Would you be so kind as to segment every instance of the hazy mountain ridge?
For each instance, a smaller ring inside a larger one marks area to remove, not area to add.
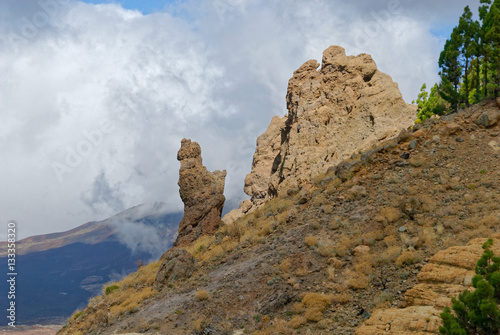
[[[80,308],[86,305],[90,297],[102,293],[102,287],[104,283],[118,280],[129,273],[136,270],[138,260],[146,263],[159,257],[165,248],[170,248],[176,236],[178,225],[183,213],[169,213],[165,211],[165,204],[155,203],[136,206],[105,220],[97,222],[90,222],[65,232],[35,236],[20,240],[17,244],[17,289],[16,302],[19,306],[17,324],[51,324],[63,322],[75,308]],[[0,257],[0,266],[7,268],[7,257]],[[7,300],[3,295],[0,299],[0,306],[6,306]],[[2,319],[0,326],[7,323]],[[5,244],[1,247],[5,250]]]

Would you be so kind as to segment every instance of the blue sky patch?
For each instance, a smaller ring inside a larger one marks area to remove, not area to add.
[[[160,11],[167,5],[176,2],[175,0],[81,0],[82,2],[94,4],[119,3],[124,8],[134,10],[140,10],[143,14],[147,14],[155,12]]]

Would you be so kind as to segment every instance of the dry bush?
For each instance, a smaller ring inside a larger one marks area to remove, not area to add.
[[[290,257],[286,258],[280,263],[280,269],[284,272],[286,273],[290,271],[291,269],[292,263]]]
[[[317,238],[314,236],[307,236],[304,240],[304,241],[309,247],[313,247],[318,246],[319,242]]]
[[[262,207],[260,209],[262,213],[275,215],[286,211],[286,210],[294,205],[294,201],[292,198],[288,197],[279,197],[273,199],[269,201]],[[256,212],[260,210],[255,211]],[[258,218],[257,215],[256,218]]]
[[[246,230],[241,238],[241,243],[246,243],[253,244],[259,241],[260,237],[258,233],[258,230],[254,228],[249,228],[251,229]]]
[[[376,309],[383,308],[389,308],[391,305],[393,301],[394,297],[388,292],[382,292],[376,296],[372,303],[372,304]]]
[[[220,245],[216,245],[211,247],[207,250],[199,254],[197,257],[198,260],[204,262],[209,261],[224,254],[225,252],[224,248]]]
[[[211,297],[208,291],[204,290],[198,290],[195,294],[195,298],[199,301],[211,300]]]
[[[304,311],[304,304],[300,302],[297,302],[292,305],[292,310],[291,308],[292,313],[297,314],[302,314]]]
[[[222,231],[222,233],[227,235],[232,238],[238,240],[236,241],[240,241],[242,235],[244,230],[245,230],[247,222],[239,220],[231,224],[227,225],[226,225]]]
[[[213,235],[203,235],[198,238],[198,239],[194,241],[189,245],[183,248],[187,251],[192,255],[195,256],[215,243],[216,237]]]
[[[221,244],[221,246],[225,252],[231,252],[240,244],[236,241],[228,240]]]
[[[401,246],[397,245],[390,245],[392,246],[388,247],[386,251],[382,252],[379,256],[379,261],[382,263],[388,263],[393,262],[398,258],[401,253],[402,249]]]
[[[419,235],[419,241],[418,245],[420,246],[431,247],[435,246],[437,241],[437,237],[434,228],[430,227],[424,227],[421,231]]]
[[[295,333],[296,332],[289,328],[287,323],[285,320],[281,319],[277,318],[279,319],[274,320],[271,325],[267,326],[260,330],[258,330],[252,333],[252,335],[271,335],[278,334],[287,335],[291,335]]]
[[[311,200],[312,205],[315,207],[319,208],[324,205],[329,205],[331,202],[328,198],[324,193],[320,193]]]
[[[323,311],[327,309],[326,308],[332,304],[332,295],[330,294],[324,294],[320,293],[312,292],[310,293],[306,293],[303,298],[302,300],[302,304],[308,308],[318,308]]]
[[[273,228],[271,223],[267,222],[266,222],[260,226],[260,229],[258,233],[259,236],[265,236],[269,235],[273,232]]]
[[[406,233],[401,233],[400,236],[402,242],[404,247],[409,248],[409,247],[413,247],[419,243],[419,237],[413,237]]]
[[[302,302],[306,308],[305,316],[308,321],[312,321],[316,322],[320,321],[323,317],[323,312],[331,305],[333,299],[331,294],[327,295],[319,293],[307,293],[302,300]]]
[[[339,268],[343,265],[342,261],[338,260],[336,257],[332,257],[328,259],[328,263],[333,267],[335,268]]]
[[[332,244],[328,243],[328,244],[320,246],[317,251],[318,251],[319,254],[324,257],[331,257],[334,255],[335,251],[334,247]]]
[[[334,281],[335,281],[335,268],[331,266],[330,265],[327,269],[328,277],[329,280]]]
[[[395,223],[397,221],[402,217],[402,213],[401,212],[398,208],[390,207],[384,207],[386,208],[382,208],[379,212],[379,216],[383,218],[383,222],[391,223]],[[377,216],[376,219],[377,221]]]
[[[276,216],[276,220],[277,220],[279,224],[284,224],[288,222],[290,222],[290,220],[297,216],[298,212],[297,208],[296,207],[292,207],[286,211],[284,211],[280,213]]]
[[[410,265],[418,263],[422,261],[422,259],[421,255],[417,252],[413,250],[405,250],[397,257],[396,261],[396,265],[400,266],[400,267],[404,265]]]
[[[374,265],[375,258],[373,254],[363,253],[356,255],[355,267],[354,265],[354,267],[357,273],[362,274],[368,275],[374,272],[373,263]]]
[[[158,269],[160,265],[160,261],[156,261],[148,264],[148,265],[140,267],[135,273],[131,273],[119,282],[115,283],[122,289],[126,289],[130,287],[137,287],[145,285],[151,285],[154,283]]]
[[[398,244],[398,238],[394,235],[389,235],[384,238],[383,241],[387,246],[388,247],[394,246],[394,245]]]
[[[348,254],[348,253],[351,249],[353,243],[352,239],[345,235],[342,235],[338,240],[335,246],[335,251],[338,257],[343,257]]]
[[[371,246],[377,241],[384,239],[385,235],[383,231],[381,230],[377,230],[367,233],[363,234],[361,237],[361,244],[363,244]]]
[[[494,231],[486,226],[481,226],[476,229],[473,229],[465,230],[459,233],[458,236],[454,236],[455,240],[451,239],[450,244],[450,246],[455,245],[458,243],[456,242],[466,243],[470,240],[474,238],[482,237],[486,236],[490,236]]]
[[[297,268],[295,272],[295,275],[299,277],[301,277],[305,276],[309,274],[309,271],[303,266],[298,268]]]
[[[352,299],[352,297],[348,294],[344,293],[340,293],[340,294],[331,295],[331,299],[333,303],[344,304],[345,304],[351,301]]]
[[[321,309],[313,307],[309,308],[307,308],[305,314],[305,318],[309,321],[317,322],[323,319],[323,312]]]
[[[303,316],[294,316],[290,321],[289,323],[292,328],[296,329],[307,323],[307,319]]]
[[[491,215],[486,216],[480,221],[480,225],[483,226],[490,228],[499,226],[500,224],[500,217],[496,215],[491,214]]]
[[[140,290],[135,290],[132,288],[122,291],[120,295],[114,300],[110,302],[111,307],[110,310],[110,318],[114,319],[121,315],[129,313],[134,313],[139,309],[139,305],[145,300],[149,298],[154,295],[151,287],[146,287]]]
[[[355,289],[355,290],[359,289],[363,289],[367,287],[369,283],[369,279],[368,278],[365,274],[356,272],[350,269],[349,269],[345,271],[344,276],[346,279],[346,284],[348,288]]]

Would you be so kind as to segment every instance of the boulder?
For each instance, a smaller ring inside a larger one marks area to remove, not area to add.
[[[188,139],[183,139],[177,157],[180,162],[179,179],[179,192],[184,205],[184,215],[179,226],[178,236],[175,245],[180,246],[193,241],[203,234],[211,234],[220,226],[222,210],[225,201],[224,190],[226,171],[216,171],[212,172],[208,171],[202,163],[201,150],[199,144]]]
[[[199,268],[198,263],[190,253],[183,249],[179,248],[172,248],[162,255],[160,259],[161,263],[153,285],[154,289],[158,290],[175,282],[176,281],[188,278]]]
[[[479,114],[479,115],[474,121],[478,126],[486,128],[491,127],[495,125],[500,121],[500,112],[496,109],[489,109]]]

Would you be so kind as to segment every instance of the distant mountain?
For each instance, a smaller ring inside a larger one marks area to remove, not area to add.
[[[65,232],[29,237],[19,241],[16,246],[17,252],[16,264],[17,268],[16,300],[18,324],[51,324],[64,322],[75,309],[85,307],[90,297],[100,294],[104,283],[118,280],[127,274],[136,270],[138,260],[146,263],[157,258],[171,246],[176,236],[179,222],[183,213],[167,213],[163,203],[155,203],[131,208],[103,221],[87,223]],[[7,242],[0,242],[0,268],[7,269]],[[7,294],[1,294],[0,299],[0,309],[8,308]],[[8,320],[0,319],[0,326],[5,326]]]

